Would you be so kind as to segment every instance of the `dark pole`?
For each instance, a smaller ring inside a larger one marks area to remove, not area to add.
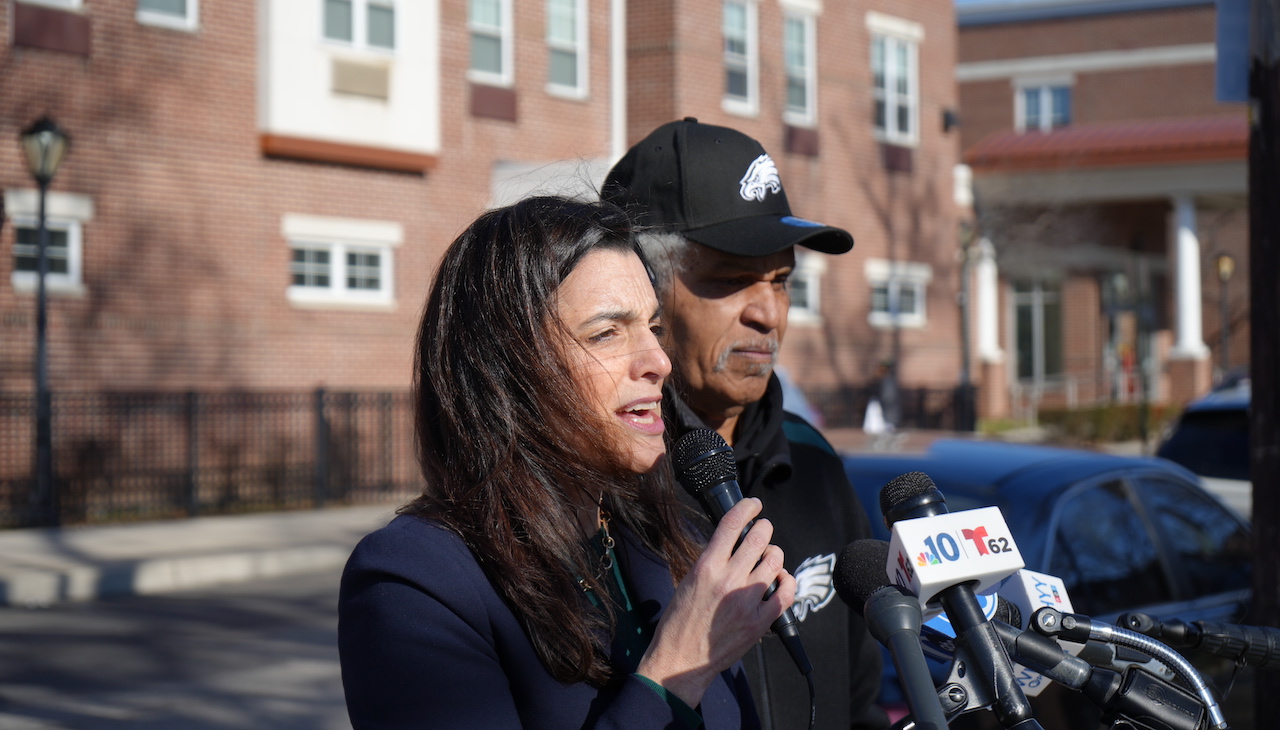
[[[38,266],[35,379],[36,393],[36,468],[38,500],[47,525],[56,526],[60,521],[53,474],[52,418],[51,397],[48,380],[47,325],[47,304],[46,281],[48,270],[48,230],[46,224],[46,201],[49,179],[39,179],[38,240]]]
[[[1229,332],[1228,328],[1229,322],[1228,281],[1224,278],[1221,282],[1220,293],[1220,365],[1224,375],[1230,370],[1229,347]]]
[[[1251,373],[1252,383],[1250,415],[1253,545],[1253,604],[1248,623],[1273,627],[1280,626],[1280,562],[1274,558],[1280,553],[1280,444],[1280,346],[1275,335],[1280,329],[1280,289],[1273,280],[1280,267],[1280,219],[1274,204],[1280,197],[1280,0],[1253,0],[1252,11],[1250,79],[1251,123],[1249,146],[1250,289]],[[1280,715],[1280,675],[1271,671],[1256,673],[1256,719],[1260,724]]]
[[[60,523],[59,510],[53,460],[51,395],[48,380],[47,325],[47,289],[49,233],[46,218],[46,204],[49,185],[62,161],[69,146],[68,136],[48,117],[43,117],[22,131],[19,140],[30,171],[38,186],[36,357],[35,363],[36,413],[35,496],[36,519],[54,527]]]
[[[961,331],[961,364],[958,387],[955,396],[956,418],[955,429],[961,431],[976,431],[976,406],[975,389],[972,383],[971,364],[971,286],[973,243],[976,238],[976,222],[966,222],[961,225],[961,284],[959,296]]]

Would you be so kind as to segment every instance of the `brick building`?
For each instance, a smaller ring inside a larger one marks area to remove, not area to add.
[[[0,188],[4,189],[5,221],[0,237],[0,393],[23,393],[32,388],[35,190],[17,149],[18,130],[47,113],[73,137],[71,151],[52,184],[49,205],[55,272],[49,279],[51,384],[54,391],[404,389],[409,383],[411,339],[430,277],[445,245],[482,209],[532,191],[589,192],[626,146],[663,122],[686,116],[741,129],[762,141],[777,162],[797,214],[846,227],[858,241],[853,253],[837,258],[802,251],[784,363],[800,383],[815,389],[860,387],[882,359],[897,359],[904,384],[947,387],[955,384],[959,355],[957,216],[952,187],[958,136],[942,120],[955,106],[955,16],[950,0],[846,4],[809,0],[551,0],[541,3],[488,0],[14,0],[0,14],[0,141]]]
[[[957,78],[964,126],[961,135],[964,161],[971,167],[981,239],[975,248],[977,277],[975,343],[982,383],[980,412],[1025,414],[1040,404],[1067,405],[1111,401],[1137,401],[1145,393],[1151,401],[1181,404],[1208,389],[1214,376],[1248,362],[1247,112],[1244,105],[1215,101],[1215,3],[1201,0],[1050,0],[1034,3],[986,2],[960,6]],[[1224,284],[1217,271],[1222,255],[1234,262],[1234,273]]]

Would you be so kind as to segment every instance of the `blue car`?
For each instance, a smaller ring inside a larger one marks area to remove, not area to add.
[[[1250,526],[1203,489],[1195,473],[1163,459],[1118,456],[1081,450],[973,440],[938,439],[917,448],[881,447],[878,451],[845,455],[845,469],[872,521],[876,538],[888,540],[889,534],[880,518],[879,492],[886,483],[905,472],[921,471],[933,478],[952,512],[987,506],[999,507],[1028,568],[1063,578],[1076,611],[1110,622],[1123,612],[1140,610],[1158,617],[1231,622],[1240,620],[1250,597]],[[1037,717],[1046,728],[1088,727],[1089,703],[1076,694],[1055,687],[1034,700]],[[902,702],[889,662],[882,701],[888,708]],[[1229,667],[1201,658],[1202,668],[1212,676],[1229,679]]]
[[[1250,448],[1249,410],[1251,399],[1251,381],[1246,377],[1223,384],[1212,392],[1188,405],[1169,435],[1159,447],[1156,455],[1182,465],[1197,474],[1208,491],[1216,495],[1247,519],[1251,516],[1252,495]]]

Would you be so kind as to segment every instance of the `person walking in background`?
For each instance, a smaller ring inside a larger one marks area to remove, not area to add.
[[[854,242],[847,232],[793,216],[775,164],[759,143],[738,131],[687,119],[662,125],[630,149],[607,175],[601,197],[625,208],[643,227],[638,238],[655,272],[667,327],[664,342],[673,359],[673,378],[663,392],[669,442],[696,428],[713,428],[732,446],[743,493],[760,498],[799,585],[794,608],[817,685],[818,727],[833,730],[887,727],[888,719],[876,703],[881,677],[881,653],[859,616],[836,598],[832,578],[836,556],[852,541],[871,536],[868,519],[844,473],[839,457],[815,428],[782,408],[782,390],[773,370],[786,328],[789,305],[787,280],[794,267],[797,244],[832,255],[849,251]],[[777,638],[769,635],[743,660],[766,728],[784,730],[808,725],[808,686]]]
[[[864,432],[878,434],[894,431],[901,422],[901,400],[893,362],[885,360],[880,363],[870,389],[870,394],[864,418]]]
[[[439,268],[417,335],[414,390],[419,457],[426,487],[390,524],[366,537],[351,555],[342,579],[339,603],[339,651],[348,710],[354,728],[683,728],[758,728],[758,717],[739,660],[791,602],[796,587],[766,520],[756,521],[735,551],[735,541],[760,511],[760,501],[746,498],[727,513],[703,549],[681,510],[665,452],[662,387],[672,365],[659,343],[662,321],[655,292],[624,215],[611,205],[537,197],[482,215],[450,246]],[[774,580],[780,587],[763,599]]]

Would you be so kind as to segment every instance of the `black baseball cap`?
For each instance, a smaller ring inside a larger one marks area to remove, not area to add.
[[[692,117],[660,126],[633,147],[616,164],[605,179],[600,197],[625,209],[639,225],[682,232],[688,239],[727,253],[744,256],[765,256],[798,244],[829,254],[847,253],[854,244],[852,236],[844,230],[793,216],[774,162],[757,141],[733,129],[700,123]]]

